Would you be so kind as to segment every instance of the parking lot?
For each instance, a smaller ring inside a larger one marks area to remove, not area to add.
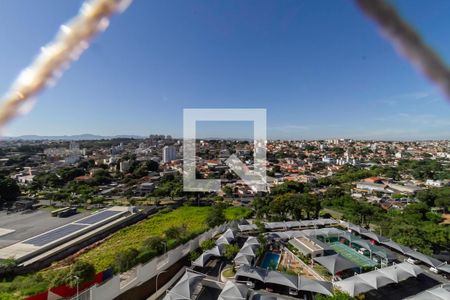
[[[8,233],[0,236],[0,248],[2,248],[42,233],[60,226],[77,220],[90,214],[90,212],[83,212],[66,218],[52,217],[50,212],[45,210],[38,210],[28,213],[16,213],[8,214],[4,211],[0,211],[0,229],[14,230],[14,232]]]

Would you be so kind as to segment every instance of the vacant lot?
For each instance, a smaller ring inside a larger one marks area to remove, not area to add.
[[[201,233],[207,229],[205,222],[207,215],[211,208],[209,207],[189,207],[185,206],[167,213],[159,213],[137,224],[125,228],[115,233],[106,241],[97,247],[81,255],[80,259],[87,261],[93,264],[97,271],[102,271],[111,266],[118,251],[130,248],[139,248],[144,240],[152,236],[162,236],[165,230],[173,226],[177,226],[186,225],[188,233]]]
[[[111,266],[118,251],[130,248],[140,248],[143,241],[152,236],[162,236],[165,230],[173,226],[178,227],[184,224],[187,226],[187,234],[200,234],[208,229],[205,221],[212,207],[198,207],[184,206],[167,213],[159,213],[135,225],[130,226],[121,230],[114,234],[107,240],[97,247],[81,255],[80,259],[93,263],[97,271],[102,271]],[[228,220],[240,219],[249,215],[251,211],[247,208],[235,207],[230,207],[225,210],[225,215]]]

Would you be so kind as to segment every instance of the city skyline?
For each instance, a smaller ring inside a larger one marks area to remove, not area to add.
[[[221,4],[198,1],[171,6],[163,2],[148,3],[135,1],[125,13],[112,19],[111,28],[98,38],[55,87],[39,95],[33,110],[10,125],[3,135],[14,136],[30,134],[49,135],[67,135],[87,133],[109,135],[163,133],[181,137],[183,108],[267,108],[268,137],[272,139],[307,139],[344,138],[389,140],[450,139],[449,103],[433,84],[416,71],[380,36],[376,27],[349,2],[329,3],[289,2],[276,6],[270,1],[255,3],[232,2]],[[70,19],[79,10],[80,0],[62,4],[44,0],[34,10],[29,10],[26,3],[18,1],[4,1],[0,17],[4,25],[0,29],[0,36],[4,42],[0,76],[0,90],[4,93],[17,74],[55,34],[59,25]],[[450,3],[437,2],[431,7],[419,2],[395,1],[398,10],[424,37],[447,62],[450,56],[450,47],[445,41],[445,29],[449,21],[444,17]],[[217,136],[226,132],[212,125],[204,136]],[[23,13],[24,18],[15,18],[14,10]],[[30,27],[37,31],[30,35]]]

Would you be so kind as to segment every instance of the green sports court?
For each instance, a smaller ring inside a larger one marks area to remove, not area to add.
[[[339,242],[332,242],[334,243],[330,243],[330,247],[337,253],[348,259],[357,265],[362,268],[372,268],[378,265],[377,264],[377,263],[369,258],[357,252],[346,245]]]

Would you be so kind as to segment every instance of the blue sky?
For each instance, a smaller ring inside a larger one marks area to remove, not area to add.
[[[364,17],[350,1],[257,0],[253,1],[190,1],[183,0],[157,1],[135,0],[124,14],[113,18],[109,29],[95,40],[85,54],[66,72],[57,85],[39,96],[32,111],[16,120],[7,128],[6,135],[38,134],[53,135],[90,133],[106,135],[163,133],[182,136],[182,108],[267,108],[269,138],[307,139],[341,137],[382,139],[450,138],[450,102],[441,95],[440,91],[393,50],[392,46],[379,35],[376,27]],[[82,2],[78,0],[1,0],[0,5],[0,91],[6,92],[21,69],[28,65],[41,47],[52,40],[59,26],[76,14]],[[392,1],[403,14],[446,61],[450,62],[450,45],[448,38],[450,2],[445,0],[423,1]],[[207,136],[220,135],[242,137],[250,130],[234,128],[231,135],[221,132],[220,126],[204,126],[201,133]]]

